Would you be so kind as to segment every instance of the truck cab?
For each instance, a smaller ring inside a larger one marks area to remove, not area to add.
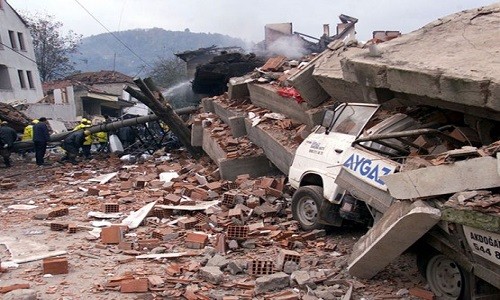
[[[395,123],[404,123],[403,128],[414,127],[417,122],[409,121],[407,116],[400,114],[391,117],[380,126],[374,128],[373,118],[379,109],[380,105],[361,103],[343,103],[326,111],[321,125],[316,126],[311,133],[301,144],[296,151],[293,162],[290,168],[289,179],[291,186],[297,190],[292,199],[292,210],[294,217],[300,224],[303,229],[308,230],[319,228],[325,225],[341,226],[344,219],[348,219],[358,222],[370,223],[374,215],[378,215],[386,207],[390,206],[391,198],[387,197],[373,210],[364,203],[356,200],[354,193],[346,193],[346,189],[336,182],[340,173],[346,172],[362,181],[367,187],[358,192],[362,193],[372,188],[383,192],[386,188],[381,176],[394,173],[399,165],[395,162],[383,158],[376,153],[353,147],[353,143],[362,135],[391,131]]]

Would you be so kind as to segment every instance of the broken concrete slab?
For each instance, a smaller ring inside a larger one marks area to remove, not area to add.
[[[262,294],[270,291],[284,288],[289,286],[290,282],[290,276],[282,272],[279,272],[274,274],[262,276],[255,280],[255,287],[254,291],[256,295]]]
[[[235,158],[226,158],[227,154],[218,143],[211,135],[210,130],[206,129],[204,130],[203,149],[219,167],[221,178],[229,180],[235,180],[238,175],[244,174],[248,174],[252,177],[256,177],[272,173],[275,169],[266,157],[266,156],[262,154]]]
[[[415,202],[401,201],[395,203],[390,207],[379,221],[354,245],[352,253],[349,259],[348,271],[352,275],[361,278],[370,278],[374,276],[420,238],[431,228],[439,222],[441,215],[440,210],[432,207],[421,200]]]
[[[389,190],[389,192],[395,199],[412,199],[431,196],[447,194],[468,190],[492,188],[500,186],[500,176],[497,170],[497,159],[492,157],[480,157],[457,162],[447,165],[432,166],[424,168],[383,176],[382,177]],[[446,178],[446,184],[441,183],[443,178]]]
[[[276,113],[280,113],[300,123],[307,124],[310,128],[319,123],[319,120],[316,116],[316,114],[323,114],[322,112],[318,112],[315,110],[311,110],[312,107],[308,107],[305,103],[298,104],[295,100],[283,97],[278,94],[274,86],[262,84],[252,84],[248,84],[252,103],[260,107],[268,109]]]
[[[15,263],[24,263],[39,260],[46,258],[51,257],[62,255],[68,252],[61,250],[51,250],[47,245],[36,242],[31,240],[25,239],[20,239],[10,236],[0,236],[0,244],[3,244],[7,248],[11,255],[11,261]]]
[[[303,99],[313,107],[317,107],[319,105],[323,102],[330,98],[330,96],[319,84],[312,75],[317,61],[320,57],[318,55],[306,65],[303,69],[289,77],[287,81],[289,81],[300,93]]]
[[[236,159],[224,159],[219,162],[219,170],[222,178],[228,180],[234,181],[238,175],[244,174],[248,174],[252,177],[257,177],[269,174],[276,172],[275,168],[264,154],[259,156],[247,157],[243,157]]]
[[[228,109],[226,106],[219,102],[213,102],[214,110],[216,115],[226,124],[230,124],[229,119],[233,117],[243,116],[246,114],[242,112],[238,112]]]
[[[191,128],[191,145],[199,147],[201,147],[203,142],[203,128],[201,120],[195,120]]]
[[[262,148],[267,157],[279,170],[285,174],[288,174],[290,166],[292,165],[293,159],[295,153],[295,149],[290,149],[286,147],[279,141],[274,137],[258,126],[252,126],[251,121],[247,119],[245,123],[247,133],[250,140],[258,146]]]
[[[228,124],[230,127],[232,136],[237,138],[238,137],[245,136],[247,133],[245,125],[245,117],[243,116],[233,116],[228,119]]]
[[[228,86],[228,98],[231,99],[242,99],[249,96],[249,92],[248,90],[247,83],[252,82],[256,79],[253,79],[251,75],[245,75],[247,76],[239,77],[233,77],[229,79]]]
[[[35,290],[31,289],[18,289],[7,293],[1,297],[4,300],[36,300],[37,298],[37,293]]]
[[[219,268],[223,268],[227,266],[228,265],[230,261],[224,257],[218,254],[217,254],[208,260],[206,266],[214,266]]]
[[[460,111],[480,117],[500,120],[499,101],[493,96],[498,90],[500,74],[497,64],[492,62],[493,55],[483,55],[498,50],[499,40],[495,25],[500,17],[499,3],[484,7],[467,10],[438,19],[415,31],[392,40],[377,45],[381,55],[376,57],[368,55],[368,49],[363,49],[363,53],[353,53],[347,50],[343,61],[343,79],[364,86],[386,90],[386,92],[399,93],[407,100]],[[358,72],[361,67],[365,72]],[[371,72],[366,72],[370,68]]]
[[[346,48],[342,47],[341,49],[337,50],[328,49],[319,55],[316,61],[314,70],[312,75],[325,91],[333,98],[341,102],[363,102],[365,101],[363,88],[356,82],[351,82],[344,79],[341,62],[348,54],[352,54],[361,52],[364,50],[353,47]],[[348,52],[344,50],[348,48]],[[375,102],[375,100],[369,102]]]
[[[202,267],[199,271],[200,276],[209,282],[213,283],[214,284],[218,284],[222,282],[223,278],[223,273],[220,269],[219,267],[213,266],[204,266],[206,267]]]

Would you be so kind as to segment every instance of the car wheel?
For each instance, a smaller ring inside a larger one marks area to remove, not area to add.
[[[292,211],[294,219],[298,221],[300,225],[303,230],[308,230],[319,229],[324,227],[324,225],[319,223],[319,212],[323,198],[323,188],[318,186],[303,186],[298,189],[294,194],[292,198]]]
[[[466,299],[465,296],[469,286],[469,278],[464,270],[453,260],[442,254],[439,253],[432,256],[428,261],[425,268],[425,276],[430,287],[438,299],[450,300],[461,299]]]

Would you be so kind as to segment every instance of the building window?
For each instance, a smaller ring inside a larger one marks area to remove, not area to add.
[[[64,104],[68,104],[68,94],[67,87],[63,87],[62,89],[61,87],[61,95],[62,103]]]
[[[19,32],[17,33],[18,37],[20,50],[25,51],[26,51],[26,49],[24,41],[23,33]]]
[[[14,31],[10,31],[9,29],[8,33],[9,31],[9,36],[12,49],[18,50],[16,49],[18,49],[17,45],[16,36]]]
[[[3,10],[3,4],[4,6],[3,0],[0,0],[0,9]]]
[[[6,89],[4,90],[12,89],[8,68],[6,65],[1,65],[0,63],[0,89]]]
[[[26,71],[28,82],[29,87],[30,89],[34,89],[35,88],[33,80],[32,73],[31,71]]]
[[[18,70],[18,74],[21,88],[26,89],[26,84],[24,76],[24,72],[22,70]]]

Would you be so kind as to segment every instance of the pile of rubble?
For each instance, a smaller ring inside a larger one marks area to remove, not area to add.
[[[12,106],[8,104],[0,102],[0,120],[8,122],[10,127],[14,129],[19,132],[22,132],[25,126],[29,124],[30,124],[31,120],[29,118]]]
[[[12,172],[2,180],[11,184],[2,186],[2,225],[4,236],[0,236],[0,242],[9,250],[1,255],[5,273],[1,274],[0,291],[31,288],[45,299],[78,299],[82,294],[94,299],[112,297],[116,293],[149,293],[158,298],[215,299],[335,299],[352,295],[394,295],[399,290],[406,291],[420,283],[418,277],[391,279],[389,287],[383,281],[388,274],[382,275],[380,280],[369,283],[378,287],[365,289],[366,284],[352,279],[345,271],[347,256],[359,232],[326,237],[323,229],[306,233],[299,230],[296,221],[292,220],[289,204],[290,192],[283,176],[251,178],[247,175],[240,175],[233,181],[220,179],[216,166],[206,159],[196,161],[187,158],[180,152],[169,157],[157,155],[142,164],[124,165],[116,158],[89,161],[88,167],[68,165],[44,168],[42,172]]]

